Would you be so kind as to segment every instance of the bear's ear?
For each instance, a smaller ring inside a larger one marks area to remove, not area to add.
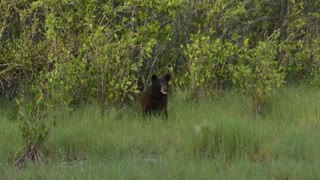
[[[158,80],[158,77],[157,76],[153,74],[151,78],[152,82],[154,82]]]
[[[166,74],[164,78],[168,83],[171,77],[171,75],[170,74]]]

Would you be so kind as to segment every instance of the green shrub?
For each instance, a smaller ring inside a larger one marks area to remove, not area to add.
[[[233,74],[233,83],[236,87],[239,90],[250,97],[252,101],[252,107],[256,115],[257,114],[262,113],[266,105],[272,96],[276,89],[280,87],[284,82],[284,78],[285,76],[281,68],[276,60],[276,45],[273,41],[259,42],[256,48],[249,49],[247,39],[244,43],[245,47],[240,55],[239,53],[239,59],[235,65],[230,66],[230,69]]]

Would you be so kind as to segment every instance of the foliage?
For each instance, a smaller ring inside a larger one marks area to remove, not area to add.
[[[244,43],[244,47],[246,47],[240,55],[239,53],[239,61],[234,65],[229,67],[233,73],[233,82],[240,91],[246,94],[251,98],[253,102],[252,106],[254,110],[258,113],[262,112],[264,107],[267,103],[277,88],[279,88],[284,82],[284,74],[275,59],[276,53],[276,48],[274,42],[260,42],[256,47],[252,49],[248,49],[248,43],[246,40]]]
[[[63,78],[66,74],[58,68],[51,73],[40,73],[40,76],[32,78],[30,82],[26,83],[17,100],[19,112],[18,118],[20,122],[19,126],[21,130],[24,143],[24,151],[21,156],[17,159],[16,164],[17,166],[21,166],[25,165],[26,161],[31,160],[33,161],[40,160],[40,156],[39,151],[43,143],[51,129],[61,117],[59,115],[68,110],[68,106],[72,99],[70,98],[73,89],[72,84],[68,84]]]
[[[186,46],[185,54],[189,62],[187,74],[185,75],[188,79],[188,84],[195,93],[199,93],[201,90],[208,94],[213,94],[215,93],[214,89],[219,89],[216,87],[223,83],[219,82],[229,78],[230,74],[228,70],[228,60],[236,53],[235,49],[236,47],[232,44],[227,42],[223,42],[219,39],[210,40],[210,36],[204,36],[199,33],[191,36],[191,43]]]
[[[318,87],[320,87],[320,37],[317,38],[312,40],[311,47],[308,49],[311,55],[311,59],[313,64],[314,64],[311,70],[310,77],[310,83],[315,86]]]
[[[1,0],[0,5],[0,98],[7,97],[11,99],[18,97],[22,122],[34,122],[34,125],[22,125],[23,130],[32,134],[32,127],[37,125],[40,119],[45,119],[46,129],[52,124],[47,117],[48,108],[61,106],[77,108],[80,103],[92,101],[100,106],[102,112],[114,105],[124,105],[130,100],[138,99],[137,80],[140,76],[147,85],[152,74],[165,74],[168,70],[173,77],[172,85],[182,90],[190,89],[197,99],[199,95],[209,96],[230,88],[237,88],[250,97],[256,112],[260,112],[276,90],[285,82],[309,80],[314,85],[319,85],[319,37],[320,1],[282,0],[243,1],[217,0],[213,4],[210,0],[194,1],[172,0],[153,1],[135,0],[102,1],[96,0],[85,1],[25,0]],[[39,97],[43,97],[43,101],[37,102]],[[41,137],[48,133],[39,132]]]
[[[137,89],[137,84],[135,83],[137,79],[136,75],[142,65],[142,60],[140,59],[135,62],[130,60],[130,49],[134,47],[135,38],[129,35],[123,36],[121,38],[116,37],[112,38],[107,36],[108,32],[103,28],[99,28],[95,33],[92,38],[89,42],[91,51],[88,51],[88,55],[93,58],[90,63],[88,71],[90,75],[88,79],[89,83],[93,83],[90,87],[93,98],[97,94],[96,96],[102,110],[103,112],[108,104],[117,103],[123,103],[127,99],[133,100],[135,93],[140,93]],[[109,41],[113,41],[106,44],[104,44]]]
[[[22,69],[28,69],[35,73],[44,66],[44,59],[55,51],[54,57],[49,58],[52,64],[57,63],[57,59],[61,58],[65,61],[73,61],[73,68],[78,69],[76,74],[78,82],[79,91],[73,96],[74,100],[94,99],[102,104],[124,103],[124,99],[131,98],[135,90],[134,85],[138,76],[142,76],[147,83],[152,73],[170,71],[175,76],[173,84],[182,88],[191,87],[196,93],[199,89],[208,90],[207,94],[215,94],[216,89],[229,87],[232,78],[232,74],[227,66],[236,62],[236,56],[245,48],[255,48],[261,42],[267,42],[276,34],[280,35],[276,43],[276,58],[285,73],[285,80],[300,79],[308,77],[317,64],[316,50],[311,52],[312,40],[318,38],[319,2],[288,1],[255,1],[239,2],[218,0],[214,4],[207,1],[196,2],[192,1],[171,0],[150,2],[137,0],[121,1],[110,1],[102,2],[97,0],[72,2],[68,1],[37,0],[29,2],[9,1],[1,1],[1,13],[0,35],[2,49],[0,50],[1,76],[1,82],[8,82],[12,79],[18,79],[17,83],[24,81],[21,74]],[[113,80],[106,74],[108,67],[117,72],[127,72],[121,75],[114,77],[113,81],[125,81],[119,87],[124,89],[118,94],[119,88],[100,86]],[[19,62],[22,56],[30,53],[32,57],[37,57],[30,61],[33,67],[26,68],[24,63]],[[46,49],[32,51],[31,45],[44,44]],[[246,47],[238,46],[247,39],[250,44]],[[21,44],[22,39],[29,40],[29,44]],[[126,62],[113,61],[116,57]],[[2,91],[9,91],[9,87],[5,87]],[[126,86],[127,82],[133,85]],[[25,47],[23,51],[18,50]]]

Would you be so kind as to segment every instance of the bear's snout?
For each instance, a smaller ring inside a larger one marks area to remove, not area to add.
[[[168,92],[168,86],[167,85],[163,85],[162,83],[161,88],[161,93],[163,94],[167,94]]]

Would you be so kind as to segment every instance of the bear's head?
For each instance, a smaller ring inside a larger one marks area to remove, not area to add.
[[[161,78],[159,78],[155,75],[152,75],[151,79],[152,81],[152,87],[153,91],[155,91],[159,92],[164,95],[167,95],[168,93],[168,86],[169,86],[168,84],[171,77],[171,76],[172,75],[168,74]]]

